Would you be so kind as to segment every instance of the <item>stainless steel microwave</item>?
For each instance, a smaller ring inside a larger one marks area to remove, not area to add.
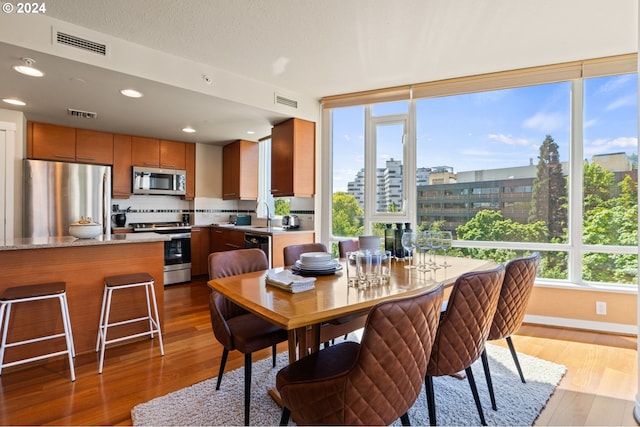
[[[186,191],[186,170],[180,170],[140,167],[134,166],[132,176],[132,194],[174,195],[185,195]]]

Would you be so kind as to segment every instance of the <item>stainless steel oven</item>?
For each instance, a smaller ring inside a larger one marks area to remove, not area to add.
[[[175,223],[142,223],[132,224],[133,232],[153,232],[169,236],[170,240],[164,242],[164,285],[186,282],[191,281],[191,230],[190,226],[177,222]]]

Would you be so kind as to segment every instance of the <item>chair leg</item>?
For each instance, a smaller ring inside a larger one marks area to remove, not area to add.
[[[244,406],[245,404],[244,413],[244,425],[247,426],[249,425],[250,413],[250,404],[251,382],[251,377],[252,357],[251,353],[245,353],[245,368],[244,389]]]
[[[507,337],[506,338],[507,343],[509,347],[509,348],[517,369],[522,382],[522,383],[526,383],[523,373],[521,369],[515,348],[512,342],[511,336]]]
[[[467,367],[465,370],[471,389],[474,399],[482,425],[485,426],[487,425],[480,400],[475,381],[471,367]]]
[[[400,417],[402,425],[405,426],[409,426],[411,425],[408,414],[407,412]]]
[[[286,407],[283,407],[279,426],[284,426],[288,425],[289,419],[291,414],[290,410]]]
[[[216,390],[219,390],[220,388],[221,381],[229,352],[228,349],[224,348],[223,347],[223,351],[220,364],[219,370],[216,387]]]
[[[272,347],[272,367],[276,368],[276,363],[277,351],[276,344],[273,344]]]
[[[487,353],[485,348],[481,355],[482,362],[484,370],[486,380],[488,387],[490,397],[493,410],[497,410],[496,400],[495,397],[490,370]]]
[[[435,398],[434,391],[433,378],[427,375],[425,378],[425,382],[426,398],[429,417],[431,427],[432,426],[436,426],[436,419]]]

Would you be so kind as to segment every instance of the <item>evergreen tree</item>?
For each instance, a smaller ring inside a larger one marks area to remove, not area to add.
[[[529,215],[529,223],[534,223],[541,220],[547,225],[550,241],[566,241],[567,210],[566,205],[566,185],[559,159],[558,146],[550,135],[546,136],[540,148],[539,160],[537,166],[537,175],[533,184],[531,209]]]

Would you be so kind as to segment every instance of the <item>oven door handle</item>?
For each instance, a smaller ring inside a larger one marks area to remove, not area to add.
[[[165,234],[168,236],[172,239],[178,239],[189,238],[191,237],[191,233],[177,233],[173,234]]]

